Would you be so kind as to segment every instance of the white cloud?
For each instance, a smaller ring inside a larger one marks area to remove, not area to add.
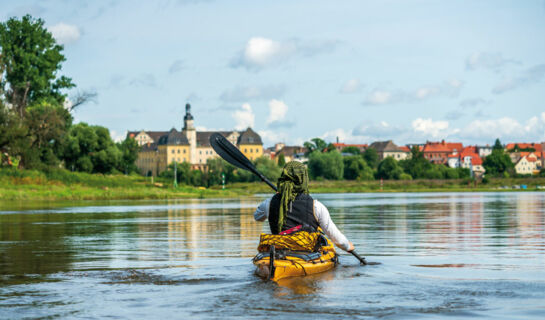
[[[393,98],[392,100],[393,95],[391,92],[383,90],[373,90],[367,97],[364,102],[364,104],[369,105],[381,105],[391,103],[393,103]]]
[[[360,92],[363,87],[359,80],[357,79],[350,79],[344,83],[340,90],[340,93],[346,94],[357,93],[355,92]]]
[[[261,130],[257,132],[261,137],[264,143],[264,145],[270,146],[280,142],[287,143],[293,143],[293,141],[289,141],[290,137],[287,133],[276,130]]]
[[[509,64],[520,64],[520,62],[516,60],[512,59],[507,59],[503,57],[501,53],[479,52],[475,52],[469,56],[466,60],[466,69],[469,70],[484,69],[488,69],[498,71],[505,66]]]
[[[269,115],[267,120],[267,124],[271,124],[271,123],[285,120],[285,116],[286,116],[288,110],[288,106],[282,101],[281,101],[274,99],[269,102]]]
[[[525,141],[541,141],[545,139],[545,112],[542,112],[539,116],[535,116],[529,119],[525,123],[521,123],[515,119],[508,117],[503,117],[498,119],[476,120],[473,121],[460,131],[459,137],[470,139],[491,140],[498,138],[508,141],[524,140]]]
[[[368,94],[363,103],[365,105],[381,105],[403,103],[413,103],[423,101],[435,97],[443,97],[454,98],[458,96],[464,84],[463,81],[456,79],[452,79],[444,82],[442,84],[430,86],[422,86],[413,91],[399,90],[375,89]]]
[[[278,41],[263,37],[252,37],[247,42],[244,49],[235,57],[231,63],[231,67],[244,67],[251,70],[258,70],[265,67],[281,63],[297,55],[304,56],[311,56],[323,52],[330,51],[336,47],[339,42],[333,41],[303,42],[296,39],[284,41]]]
[[[126,131],[123,133],[118,133],[118,132],[114,130],[110,130],[110,134],[113,141],[116,142],[120,142],[124,141],[127,135],[127,131]]]
[[[545,79],[545,64],[540,64],[527,69],[522,72],[516,76],[503,79],[501,83],[497,84],[491,91],[495,94],[501,94],[518,88],[535,84],[540,82]]]
[[[76,41],[80,38],[80,32],[78,27],[74,25],[69,25],[61,22],[55,25],[48,28],[48,29],[59,44],[67,44],[72,43]]]
[[[236,110],[232,115],[236,122],[235,129],[238,130],[243,130],[249,127],[254,127],[255,119],[255,114],[253,113],[251,105],[247,103],[243,104],[240,110]]]
[[[434,139],[445,137],[449,134],[448,129],[449,129],[449,125],[448,121],[434,121],[431,119],[426,119],[418,118],[412,121],[412,128],[415,132]]]
[[[265,85],[261,86],[238,86],[226,91],[221,94],[220,99],[225,102],[244,102],[254,100],[267,100],[284,95],[286,89],[284,85]]]

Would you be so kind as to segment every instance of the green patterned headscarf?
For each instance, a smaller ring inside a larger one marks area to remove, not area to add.
[[[288,211],[289,203],[295,200],[296,196],[301,193],[309,194],[308,187],[308,181],[309,181],[307,168],[301,163],[297,161],[288,162],[283,169],[282,173],[277,183],[278,191],[281,197],[279,211],[278,224],[279,230],[281,230]]]

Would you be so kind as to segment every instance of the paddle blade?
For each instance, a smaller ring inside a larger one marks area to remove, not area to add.
[[[212,147],[217,154],[229,163],[239,168],[250,171],[255,172],[256,170],[252,163],[240,151],[240,150],[228,141],[224,136],[219,133],[213,133],[210,137],[210,143]]]

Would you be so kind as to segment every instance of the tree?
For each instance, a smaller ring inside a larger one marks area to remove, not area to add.
[[[347,153],[355,155],[359,155],[360,153],[360,149],[354,146],[349,146],[342,149],[342,153]]]
[[[308,149],[307,154],[309,154],[315,151],[323,152],[324,151],[328,148],[328,145],[323,139],[319,138],[313,138],[309,143],[308,141],[304,143],[304,147]]]
[[[282,153],[281,153],[278,158],[278,167],[282,168],[284,167],[286,163],[284,154]]]
[[[61,69],[61,63],[66,60],[62,53],[63,46],[56,43],[52,35],[44,26],[44,21],[40,19],[35,19],[27,15],[20,20],[12,17],[4,23],[0,23],[0,45],[1,49],[0,60],[0,95],[11,105],[21,119],[25,117],[27,106],[43,100],[55,101],[62,106],[65,96],[60,90],[74,87],[71,79],[64,76],[57,76],[57,72]]]
[[[411,157],[405,160],[401,160],[399,163],[402,167],[405,172],[411,175],[411,177],[415,179],[426,178],[427,176],[426,172],[432,169],[433,165],[426,159],[425,159],[423,154],[417,146],[413,146],[411,150]],[[430,174],[434,176],[437,176],[437,174]]]
[[[348,156],[343,158],[344,166],[344,179],[351,180],[373,180],[374,178],[373,174],[373,170],[368,166],[361,156],[354,155],[356,156]]]
[[[379,157],[377,151],[373,148],[367,148],[363,154],[363,157],[364,159],[371,168],[377,168],[379,161]]]
[[[63,159],[68,169],[93,173],[111,173],[116,171],[116,168],[120,168],[120,163],[122,163],[123,153],[115,144],[110,137],[108,129],[100,126],[90,126],[85,123],[80,123],[71,127],[68,133],[63,154]]]
[[[487,156],[483,162],[483,167],[485,168],[487,175],[498,176],[504,176],[504,173],[510,173],[510,171],[513,171],[514,166],[509,155],[505,153],[503,149],[498,149],[494,148],[491,154]]]
[[[117,147],[121,152],[122,156],[117,170],[121,172],[129,173],[139,171],[135,164],[138,157],[138,153],[140,149],[140,147],[134,138],[127,137],[123,142],[117,143]]]
[[[401,175],[404,173],[402,168],[399,165],[396,160],[391,157],[386,157],[384,160],[379,163],[377,171],[377,177],[383,179],[400,179]]]
[[[503,150],[504,148],[499,139],[498,137],[495,141],[493,148],[493,150]]]
[[[328,152],[324,153],[317,151],[313,151],[309,156],[309,160],[308,164],[309,174],[312,178],[321,178],[333,180],[337,180],[342,179],[344,170],[344,165],[342,157],[340,153],[336,151]]]

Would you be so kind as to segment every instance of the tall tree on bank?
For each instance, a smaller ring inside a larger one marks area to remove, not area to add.
[[[0,60],[0,93],[5,102],[11,105],[21,118],[25,117],[27,106],[37,102],[45,100],[51,103],[63,104],[65,96],[60,90],[75,87],[70,78],[57,74],[65,58],[62,52],[63,46],[56,43],[52,35],[44,26],[44,21],[40,19],[34,19],[28,14],[20,20],[12,17],[4,23],[0,23],[0,45],[1,49]]]

